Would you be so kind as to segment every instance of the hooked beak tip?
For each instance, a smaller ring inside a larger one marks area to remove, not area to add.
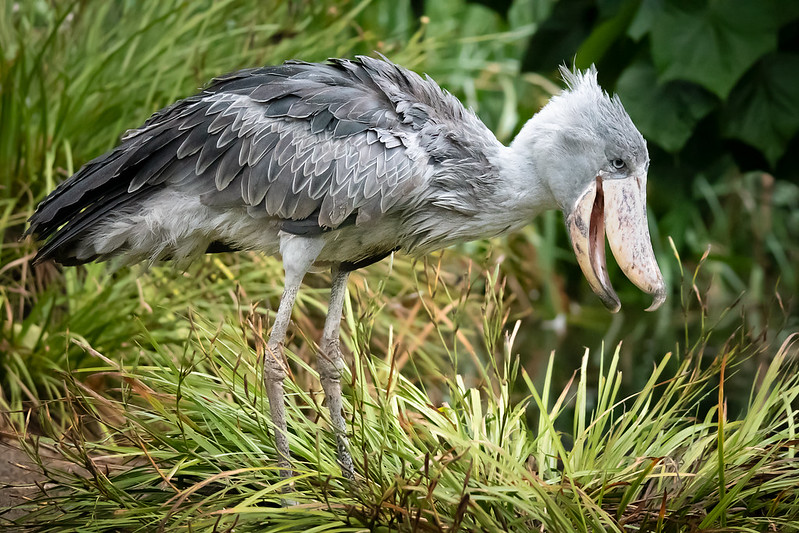
[[[621,303],[618,301],[615,302],[609,305],[609,303],[607,302],[602,302],[605,304],[606,308],[609,312],[614,313],[614,314],[619,312],[621,308]]]
[[[645,310],[648,312],[652,312],[660,308],[665,301],[667,297],[667,293],[666,288],[662,286],[657,289],[657,291],[653,293],[652,292],[653,300],[652,304]]]

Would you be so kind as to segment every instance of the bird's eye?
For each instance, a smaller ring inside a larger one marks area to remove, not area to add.
[[[623,169],[626,165],[623,159],[619,158],[612,160],[613,167],[618,170]]]

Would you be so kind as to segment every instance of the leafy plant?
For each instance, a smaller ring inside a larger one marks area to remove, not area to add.
[[[698,157],[713,158],[732,151],[730,145],[714,147],[722,139],[740,139],[762,153],[762,162],[776,168],[799,129],[799,99],[788,88],[797,81],[796,29],[799,13],[797,5],[776,0],[756,3],[741,1],[727,2],[668,0],[623,0],[619,1],[568,2],[554,8],[542,25],[543,30],[532,38],[526,54],[525,69],[536,70],[554,68],[553,59],[543,49],[550,43],[572,43],[561,48],[555,64],[572,55],[580,68],[596,62],[607,85],[617,82],[617,89],[633,119],[647,138],[669,152],[691,157],[687,144],[701,121],[712,113],[718,123],[692,142],[706,148]]]

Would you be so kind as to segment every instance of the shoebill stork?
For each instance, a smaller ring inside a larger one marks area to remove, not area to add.
[[[343,364],[339,343],[340,320],[349,273],[397,252],[419,255],[457,243],[504,234],[522,227],[544,210],[562,210],[574,251],[588,283],[608,309],[615,312],[621,305],[609,281],[605,260],[605,237],[622,271],[634,284],[654,297],[653,310],[664,301],[666,290],[650,243],[645,202],[649,159],[646,144],[616,96],[611,97],[597,84],[596,71],[561,71],[568,87],[527,122],[510,146],[503,146],[475,114],[431,80],[383,59],[360,57],[354,60],[333,59],[323,64],[290,61],[281,65],[242,70],[213,80],[205,90],[156,112],[142,127],[126,132],[118,147],[86,164],[48,196],[32,215],[28,232],[46,240],[35,258],[73,265],[120,256],[128,261],[185,260],[203,252],[253,250],[281,256],[285,272],[284,289],[270,334],[264,372],[281,474],[291,475],[283,392],[286,365],[282,349],[295,299],[303,277],[314,265],[332,269],[332,284],[329,308],[318,350],[318,368],[337,442],[338,459],[344,475],[354,477],[342,408],[340,375]]]

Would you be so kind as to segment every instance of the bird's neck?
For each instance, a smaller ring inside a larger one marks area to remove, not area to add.
[[[528,221],[544,211],[558,208],[557,203],[549,187],[548,182],[531,154],[535,154],[539,143],[536,136],[528,136],[524,129],[509,146],[500,148],[500,155],[495,163],[498,170],[500,187],[496,191],[498,204]]]
[[[541,212],[557,207],[546,183],[536,171],[535,163],[524,157],[524,152],[515,147],[515,143],[508,147],[497,142],[492,149],[485,154],[493,170],[490,185],[480,187],[479,197],[472,197],[468,204],[458,197],[452,203],[446,190],[444,195],[436,195],[433,204],[434,208],[420,212],[416,209],[411,217],[413,221],[413,244],[402,247],[415,253],[424,253],[460,242],[497,236],[519,229],[529,223]]]

